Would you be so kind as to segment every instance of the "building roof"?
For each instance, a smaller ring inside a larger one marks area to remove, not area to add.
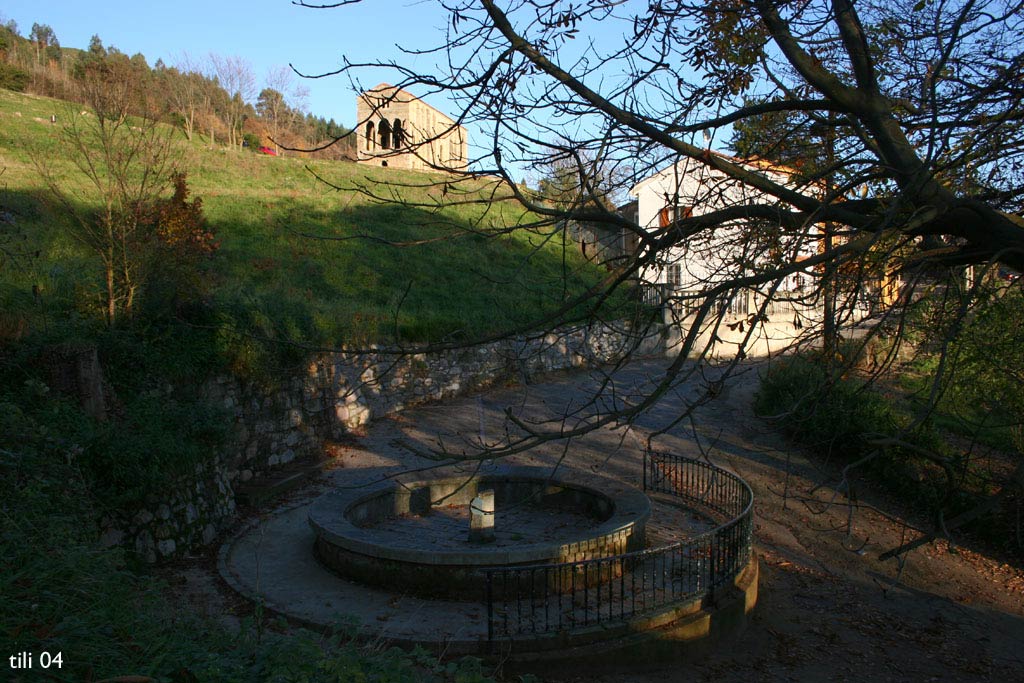
[[[400,96],[412,100],[418,99],[412,94],[405,90],[384,82],[382,82],[377,85],[363,92],[360,96],[380,93],[383,91],[394,91],[394,93],[389,95],[390,96],[396,98]]]
[[[739,158],[709,149],[706,152],[725,161],[745,167],[751,170],[764,171],[779,175],[787,176],[783,182],[788,182],[790,177],[798,172],[795,169],[763,159],[755,157],[746,159]],[[672,169],[682,163],[694,162],[701,169],[707,168],[709,172],[722,174],[722,178],[729,176],[691,157],[682,157],[673,164],[667,166],[636,183],[629,191],[630,196],[637,196],[642,187],[653,181],[662,177]]]

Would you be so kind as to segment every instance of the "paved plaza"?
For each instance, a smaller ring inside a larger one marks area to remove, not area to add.
[[[431,469],[442,464],[414,454],[444,443],[451,451],[497,440],[508,428],[505,411],[510,406],[519,419],[536,420],[569,413],[568,421],[579,420],[596,384],[609,379],[602,374],[573,373],[533,384],[495,390],[445,403],[417,408],[374,422],[366,435],[344,449],[320,481],[292,496],[282,506],[255,520],[221,548],[220,572],[236,590],[275,611],[317,627],[356,627],[365,636],[474,650],[486,633],[485,606],[479,603],[428,599],[372,588],[341,578],[321,565],[313,555],[314,534],[306,520],[310,504],[322,493],[336,487],[357,488],[411,470]],[[643,435],[668,423],[682,402],[700,395],[700,379],[672,391],[639,423],[626,428],[604,428],[568,444],[554,443],[496,462],[443,463],[443,471],[468,476],[513,465],[538,465],[564,472],[595,473],[638,488],[642,485]],[[393,518],[380,530],[398,544],[417,548],[456,549],[467,543],[468,509],[442,506],[428,517],[408,516]],[[497,513],[497,546],[559,538],[594,522],[582,514],[531,508]],[[659,546],[685,540],[713,527],[714,521],[653,496],[647,543]],[[619,373],[613,378],[615,392],[596,406],[599,411],[640,396],[662,368],[649,362]],[[677,453],[700,456],[700,447],[682,425],[661,438]]]

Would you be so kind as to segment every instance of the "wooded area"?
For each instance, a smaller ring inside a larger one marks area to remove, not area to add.
[[[276,67],[260,78],[246,59],[236,56],[180,54],[170,66],[159,59],[152,67],[141,53],[129,56],[112,46],[105,46],[99,36],[95,34],[86,50],[62,47],[51,26],[34,23],[28,37],[21,36],[17,25],[12,20],[0,27],[0,87],[89,104],[81,85],[88,74],[105,73],[108,82],[117,82],[135,91],[137,101],[146,100],[147,111],[132,109],[132,115],[161,119],[167,117],[191,140],[196,134],[209,144],[226,144],[236,148],[266,146],[325,159],[354,159],[355,140],[345,137],[350,130],[334,121],[307,111],[305,104],[306,91],[289,67]],[[324,142],[340,139],[340,143],[325,147]]]

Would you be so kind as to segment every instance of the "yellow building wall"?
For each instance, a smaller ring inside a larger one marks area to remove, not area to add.
[[[381,84],[363,93],[357,98],[357,159],[359,163],[413,170],[436,171],[464,171],[468,165],[468,137],[464,128],[456,124],[448,117],[407,92],[386,84]],[[394,139],[395,120],[403,132],[396,148]]]

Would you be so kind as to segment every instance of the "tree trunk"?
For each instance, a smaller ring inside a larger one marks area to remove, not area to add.
[[[821,290],[823,301],[823,347],[825,361],[831,367],[838,350],[838,331],[836,321],[836,301],[835,270],[832,264],[826,264],[824,269]],[[824,227],[825,232],[824,239],[824,246],[826,253],[830,253],[833,248],[833,239],[831,225],[826,223]]]
[[[116,296],[115,275],[111,254],[111,260],[106,265],[106,273],[107,307],[106,314],[108,326],[113,326],[116,315]]]

